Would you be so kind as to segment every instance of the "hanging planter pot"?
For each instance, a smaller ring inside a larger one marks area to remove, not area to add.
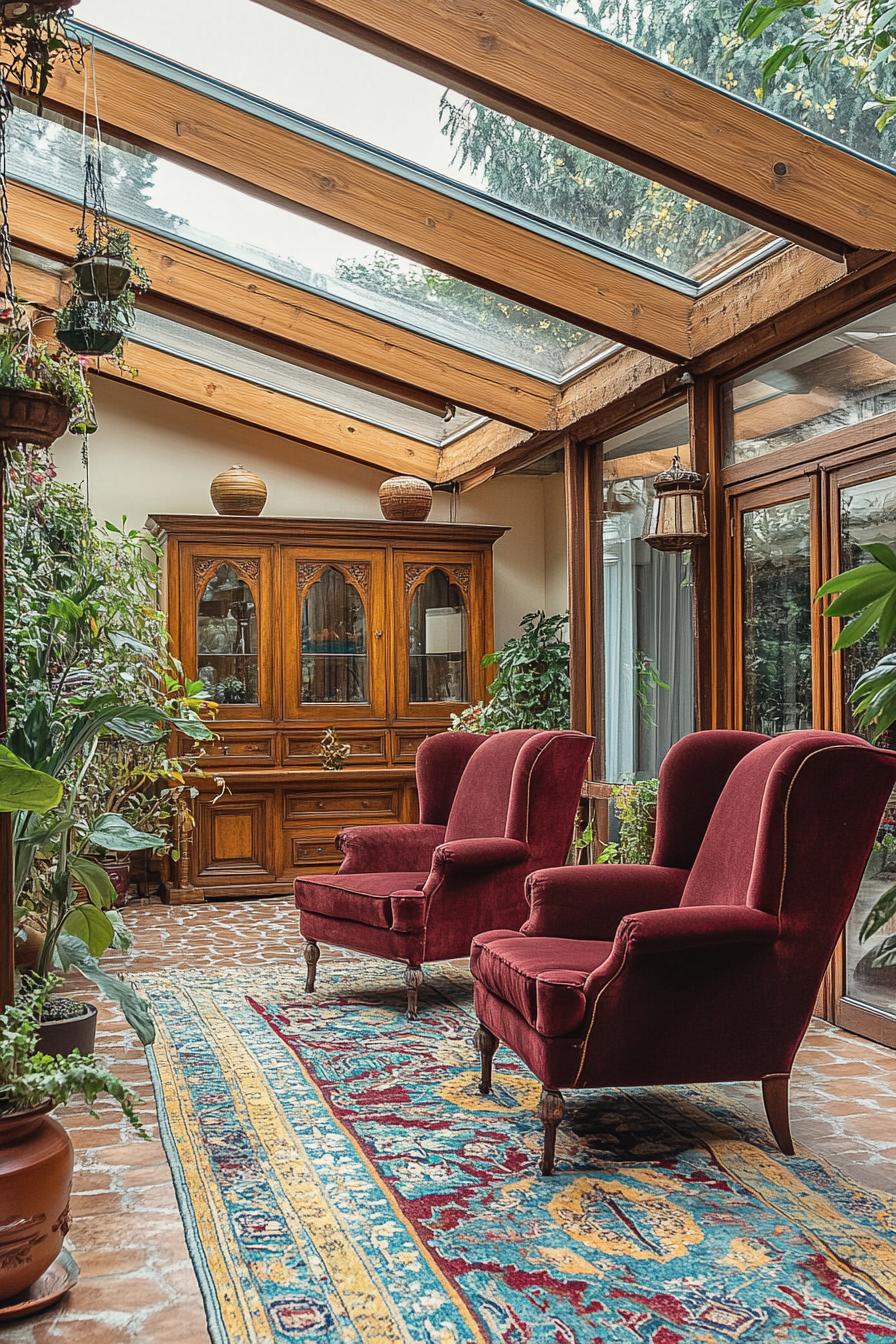
[[[69,408],[59,399],[48,393],[37,391],[0,388],[0,443],[28,443],[41,447],[48,447],[67,430],[70,416]]]
[[[121,297],[130,282],[132,274],[131,266],[127,262],[108,254],[82,258],[75,262],[73,268],[76,285],[80,292],[104,301],[110,301]]]
[[[123,334],[120,330],[100,328],[86,325],[82,326],[66,326],[57,327],[57,338],[66,348],[76,354],[86,356],[103,356],[112,353],[121,342]]]

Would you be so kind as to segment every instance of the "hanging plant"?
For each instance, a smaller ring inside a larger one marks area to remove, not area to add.
[[[76,293],[56,316],[58,339],[68,350],[78,355],[98,357],[111,355],[119,350],[124,334],[120,326],[116,325],[113,305]]]
[[[23,310],[11,304],[0,315],[0,440],[6,443],[30,443],[46,447],[65,432],[72,417],[81,411],[89,395],[79,360],[72,354],[51,347],[35,338],[30,320]]]
[[[78,0],[70,0],[64,5],[38,0],[28,4],[23,0],[0,0],[0,26],[3,42],[2,75],[7,97],[11,86],[36,99],[40,111],[55,66],[60,63],[79,64],[83,54],[80,41],[66,29],[65,23]]]

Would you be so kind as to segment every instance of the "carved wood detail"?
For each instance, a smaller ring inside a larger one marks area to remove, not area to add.
[[[411,564],[406,564],[404,570],[404,584],[406,595],[410,592],[420,578],[439,569],[448,576],[461,590],[466,598],[469,598],[471,589],[471,566],[464,564],[453,565]]]
[[[348,578],[366,595],[370,585],[370,564],[365,561],[354,561],[350,562],[334,560],[297,563],[297,582],[301,592],[327,569],[335,569]]]
[[[193,560],[194,581],[197,594],[201,592],[207,582],[210,572],[219,568],[223,565],[229,565],[238,574],[253,584],[257,584],[260,570],[260,565],[258,559],[242,558],[238,559],[226,556],[208,557],[196,556]]]

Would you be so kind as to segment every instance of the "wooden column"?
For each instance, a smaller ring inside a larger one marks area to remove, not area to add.
[[[592,773],[599,778],[603,768],[603,680],[602,539],[603,507],[602,480],[602,453],[600,445],[574,441],[568,436],[564,447],[571,660],[571,724],[574,729],[594,734],[596,740]]]
[[[724,549],[724,512],[720,481],[721,469],[721,423],[719,389],[713,379],[699,378],[688,390],[691,464],[695,470],[707,476],[706,503],[709,539],[692,551],[695,641],[695,725],[698,730],[724,726],[725,661],[722,625],[723,609],[722,569]]]

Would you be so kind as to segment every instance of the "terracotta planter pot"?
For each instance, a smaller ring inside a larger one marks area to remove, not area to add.
[[[241,466],[234,466],[213,478],[210,489],[211,498],[216,511],[222,515],[232,515],[255,516],[261,513],[267,500],[267,487],[262,478]]]
[[[412,476],[397,476],[386,480],[379,487],[379,501],[384,518],[391,521],[423,521],[428,517],[432,507],[433,497],[432,489],[426,481]]]
[[[119,860],[105,858],[97,860],[108,875],[117,895],[117,899],[115,903],[116,908],[126,904],[130,882],[130,863],[127,859]]]
[[[69,425],[70,412],[64,404],[48,393],[26,390],[22,391],[0,388],[0,441],[8,443],[27,443],[42,447],[48,447],[65,432]]]
[[[93,296],[101,300],[114,300],[122,295],[131,277],[131,267],[126,263],[116,258],[108,256],[97,256],[74,262],[73,269],[81,294]]]
[[[92,1004],[83,1004],[84,1012],[78,1017],[42,1022],[38,1031],[38,1041],[40,1050],[49,1055],[58,1056],[68,1056],[76,1049],[86,1056],[94,1052],[97,1023],[97,1010]]]
[[[69,1225],[69,1205],[73,1168],[73,1145],[64,1128],[50,1116],[50,1104],[27,1111],[0,1115],[0,1301],[6,1301],[22,1293],[46,1271],[60,1253]]]

